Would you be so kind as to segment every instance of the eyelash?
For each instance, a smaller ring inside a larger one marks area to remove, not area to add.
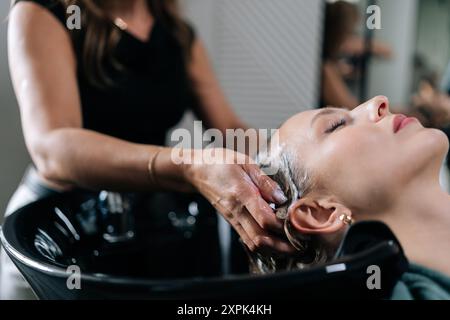
[[[326,130],[327,135],[328,134],[333,132],[339,128],[340,127],[345,125],[346,124],[346,120],[344,119],[339,120],[338,122],[334,122],[330,128]]]

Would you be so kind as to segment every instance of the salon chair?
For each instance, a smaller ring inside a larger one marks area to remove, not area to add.
[[[10,215],[5,221],[1,231],[1,242],[8,254],[40,299],[240,299],[286,299],[386,299],[399,278],[409,265],[400,244],[386,225],[378,222],[363,222],[353,225],[347,233],[333,262],[301,271],[276,273],[271,275],[257,276],[246,273],[226,275],[220,273],[220,251],[214,237],[217,232],[214,210],[205,200],[197,196],[168,196],[161,193],[152,203],[140,208],[167,218],[173,233],[169,240],[154,239],[147,228],[143,235],[137,226],[139,215],[149,216],[148,212],[134,212],[124,199],[112,198],[107,192],[88,196],[74,193],[54,196],[29,205]],[[381,290],[367,288],[368,266],[377,265],[381,271]],[[191,245],[198,247],[194,258],[185,254],[190,248],[171,247],[170,243],[177,235]],[[69,267],[74,265],[79,268],[81,289],[74,288],[67,285],[69,277],[74,275]],[[202,214],[211,218],[202,220],[205,225],[202,232],[196,233],[196,221]],[[163,250],[154,249],[162,246]]]

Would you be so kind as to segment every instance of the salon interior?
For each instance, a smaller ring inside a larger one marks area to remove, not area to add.
[[[118,1],[104,1],[24,0],[0,2],[0,213],[1,235],[0,294],[1,300],[143,300],[276,299],[450,300],[450,184],[448,142],[450,135],[450,0],[357,0],[339,1],[305,0],[242,0]],[[170,162],[174,132],[195,132],[195,121],[202,120],[204,129],[277,129],[290,155],[279,150],[269,157],[282,173],[265,176],[255,156],[251,165],[176,165]],[[115,57],[124,65],[109,70]],[[303,123],[314,116],[311,127]],[[310,174],[318,184],[308,184]],[[76,29],[79,12],[81,28]]]

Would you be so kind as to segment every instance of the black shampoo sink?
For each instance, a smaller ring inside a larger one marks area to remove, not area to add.
[[[201,197],[163,194],[155,195],[152,201],[129,209],[132,214],[132,219],[118,209],[115,217],[99,206],[103,197],[75,193],[56,196],[38,201],[19,210],[7,218],[2,228],[1,241],[8,254],[32,287],[37,296],[42,299],[234,299],[275,298],[316,299],[321,298],[344,299],[386,298],[407,265],[402,249],[395,237],[385,225],[377,222],[358,223],[350,229],[335,261],[331,263],[306,270],[280,273],[264,276],[256,276],[245,273],[229,275],[221,274],[220,248],[218,244],[216,216],[214,210]],[[368,277],[367,268],[373,265],[379,266],[381,271],[382,290],[368,290],[366,282]],[[73,283],[73,270],[80,270],[80,289],[74,288],[67,283]]]

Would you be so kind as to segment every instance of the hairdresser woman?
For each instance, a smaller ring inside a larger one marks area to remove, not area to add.
[[[26,143],[34,164],[11,201],[8,213],[51,192],[63,192],[76,188],[136,192],[167,190],[185,192],[199,191],[223,214],[250,248],[263,251],[288,252],[292,248],[274,235],[282,228],[267,202],[282,203],[285,199],[283,193],[273,181],[263,175],[256,166],[216,164],[176,165],[171,159],[171,149],[163,147],[167,130],[176,125],[188,108],[192,108],[208,127],[220,129],[223,133],[227,128],[245,128],[229,106],[214,76],[204,48],[192,30],[178,15],[175,1],[161,0],[132,0],[124,1],[102,0],[16,0],[10,16],[9,35],[9,49],[10,67],[15,90],[19,104]],[[20,281],[7,274],[13,266],[5,262],[2,267],[1,287],[2,298],[23,298]],[[79,5],[82,15],[82,26],[80,30],[69,31],[66,26],[66,8],[71,4]],[[38,180],[40,187],[31,189],[26,182]]]

